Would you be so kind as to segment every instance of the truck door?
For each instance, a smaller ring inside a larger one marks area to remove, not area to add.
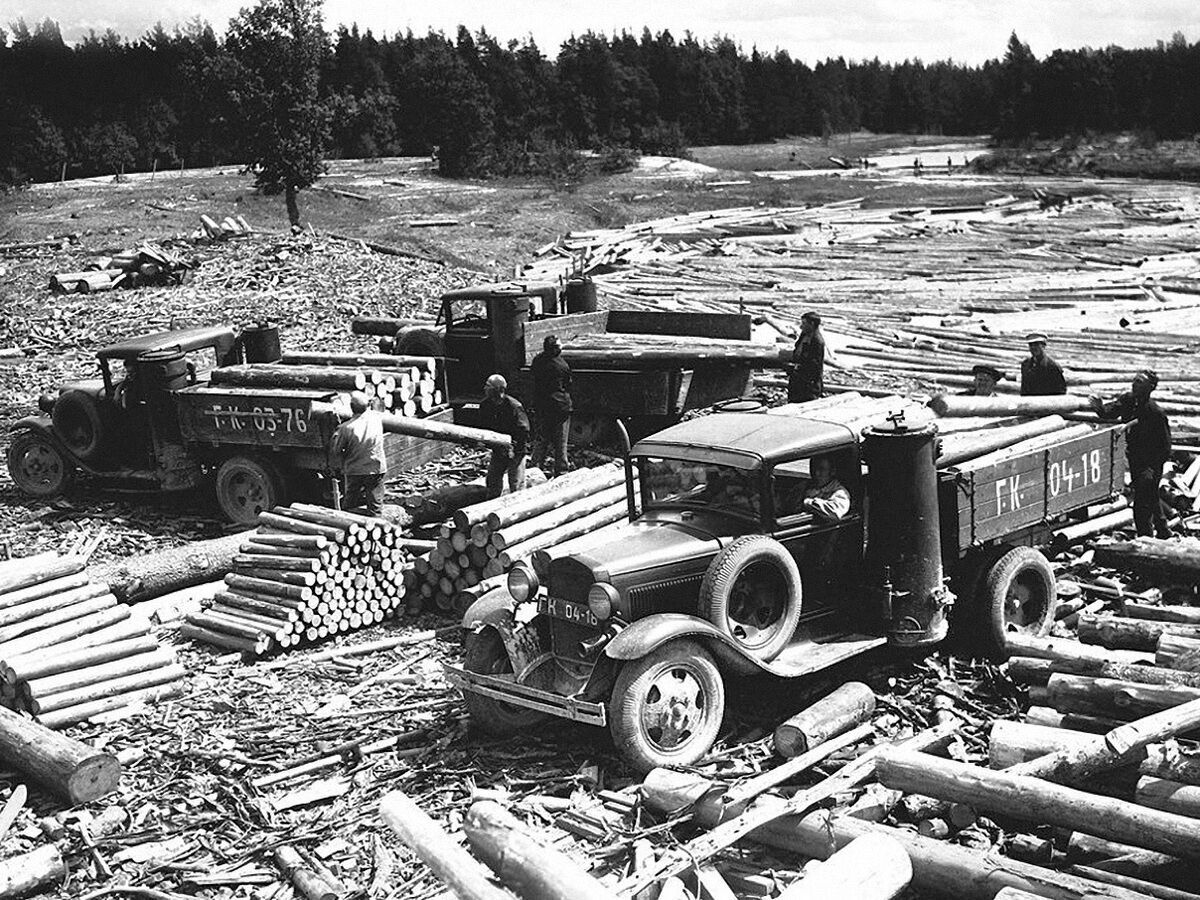
[[[771,494],[774,518],[773,536],[787,548],[799,566],[804,590],[803,606],[806,614],[838,608],[848,597],[862,554],[863,530],[861,480],[853,449],[778,463],[771,472]],[[814,512],[803,503],[807,499],[825,500],[821,512]]]
[[[487,300],[480,298],[446,298],[443,304],[442,313],[446,328],[444,342],[446,355],[452,362],[447,367],[448,391],[453,402],[482,399],[484,380],[495,371],[495,361],[491,338],[492,325],[490,321]]]

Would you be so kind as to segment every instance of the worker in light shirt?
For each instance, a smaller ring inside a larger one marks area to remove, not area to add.
[[[810,463],[810,480],[800,507],[820,519],[828,521],[838,521],[846,517],[850,511],[851,501],[849,492],[836,478],[832,460],[827,456],[814,456]]]
[[[332,467],[344,477],[343,506],[349,510],[358,510],[372,516],[381,516],[383,506],[387,468],[382,417],[365,394],[357,391],[350,396],[351,417],[336,429],[330,445],[329,454]]]

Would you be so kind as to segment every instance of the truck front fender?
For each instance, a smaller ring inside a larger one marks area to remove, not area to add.
[[[604,648],[605,654],[611,658],[623,661],[639,659],[671,640],[682,637],[698,637],[722,663],[737,674],[748,674],[768,670],[741,650],[734,641],[705,619],[680,613],[661,613],[639,619],[623,629]]]
[[[488,592],[471,604],[463,615],[462,624],[464,630],[477,631],[484,627],[498,627],[504,624],[512,625],[515,604],[506,587],[502,585]]]
[[[54,440],[57,445],[61,443],[54,433],[52,419],[47,415],[34,415],[21,418],[11,426],[10,431],[14,432],[23,431],[36,431]]]

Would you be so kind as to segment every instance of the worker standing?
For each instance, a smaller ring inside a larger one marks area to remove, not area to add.
[[[500,374],[492,374],[485,383],[485,398],[481,406],[483,427],[510,436],[512,443],[509,450],[493,449],[486,477],[487,496],[494,499],[502,494],[506,477],[510,491],[516,491],[523,487],[525,476],[525,462],[530,434],[529,420],[522,403],[507,393],[507,380]]]
[[[329,455],[333,470],[341,472],[344,480],[343,506],[347,509],[361,509],[371,516],[382,515],[387,467],[382,416],[372,406],[366,395],[356,391],[350,397],[351,417],[337,427],[331,441]]]
[[[823,376],[826,349],[825,342],[820,330],[821,318],[816,312],[808,311],[801,318],[801,333],[795,344],[789,368],[788,395],[788,403],[800,403],[810,401],[821,397],[824,389]]]
[[[1067,393],[1065,378],[1061,367],[1046,353],[1047,335],[1040,333],[1031,333],[1026,337],[1030,355],[1021,363],[1021,385],[1020,392],[1022,396],[1062,395]]]
[[[1158,383],[1157,374],[1151,370],[1144,370],[1137,373],[1128,392],[1107,403],[1097,396],[1090,397],[1093,408],[1101,418],[1131,423],[1127,433],[1126,451],[1133,491],[1133,512],[1137,535],[1155,535],[1160,538],[1171,536],[1160,502],[1159,488],[1164,466],[1171,454],[1171,433],[1168,419],[1151,396]]]
[[[977,364],[971,369],[974,380],[972,387],[962,392],[961,396],[992,397],[997,395],[997,384],[1005,378],[1004,373],[996,367],[985,364]]]
[[[567,449],[570,418],[573,406],[571,394],[572,374],[569,365],[563,357],[558,337],[552,334],[544,338],[543,351],[534,358],[531,365],[536,432],[533,443],[532,464],[536,466],[542,465],[548,449],[552,451],[554,459],[554,476],[563,475],[569,468]]]

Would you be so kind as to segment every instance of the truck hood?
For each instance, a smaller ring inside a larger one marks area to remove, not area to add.
[[[676,520],[643,518],[623,525],[614,531],[612,538],[603,544],[586,548],[578,556],[579,561],[589,566],[597,578],[613,581],[624,574],[667,566],[685,565],[691,561],[712,557],[720,548],[721,542],[714,532],[704,527],[704,521],[684,522]]]

